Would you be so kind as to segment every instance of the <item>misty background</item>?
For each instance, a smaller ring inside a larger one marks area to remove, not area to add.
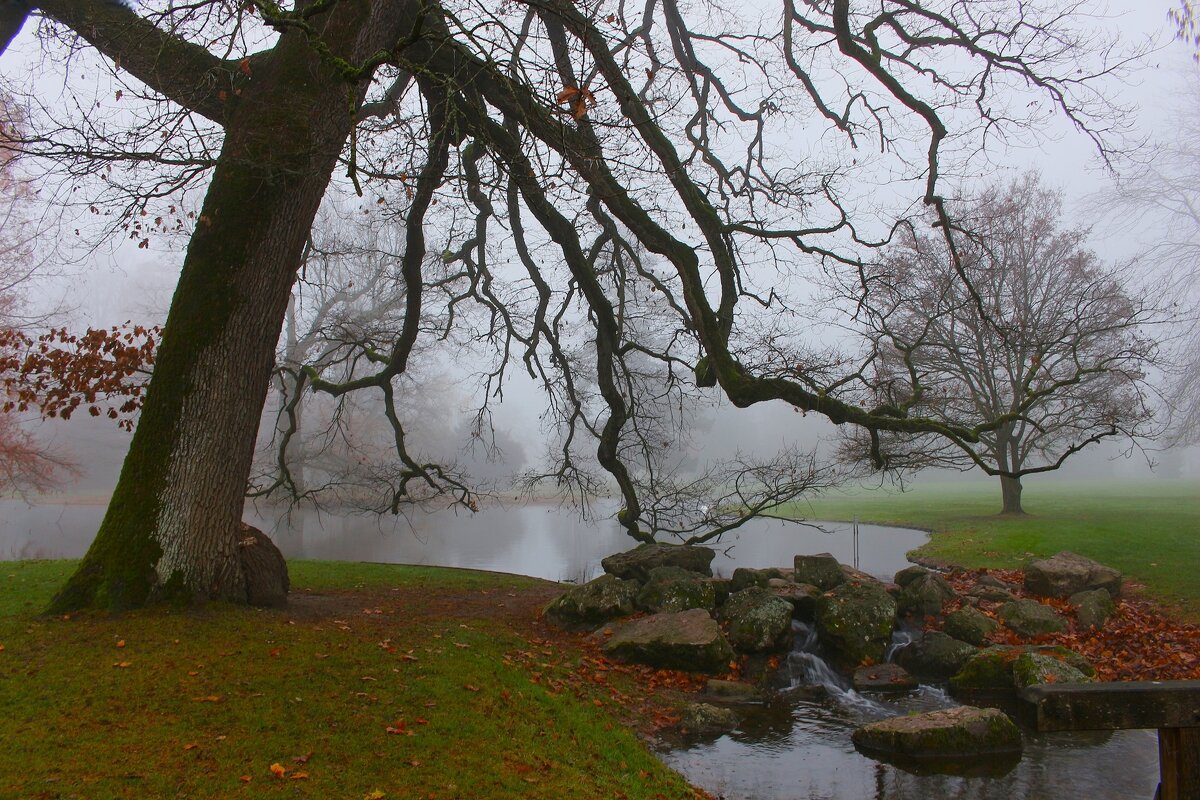
[[[1012,175],[1029,168],[1039,171],[1047,185],[1062,189],[1066,203],[1065,225],[1091,226],[1090,245],[1106,263],[1134,263],[1134,273],[1146,292],[1168,284],[1161,266],[1150,255],[1166,223],[1151,209],[1132,227],[1119,224],[1123,216],[1111,201],[1123,179],[1140,171],[1175,130],[1177,115],[1200,103],[1200,72],[1187,45],[1173,40],[1167,12],[1175,2],[1125,0],[1111,3],[1105,20],[1129,42],[1154,41],[1153,52],[1136,68],[1121,93],[1120,102],[1136,107],[1136,128],[1130,135],[1145,143],[1125,161],[1108,166],[1098,163],[1087,141],[1070,130],[1049,126],[1036,143],[1002,148],[978,169],[981,177],[996,181],[995,162],[1002,162]],[[85,254],[60,245],[55,260],[29,292],[34,307],[55,324],[74,329],[116,326],[128,320],[144,326],[163,323],[182,259],[178,241],[160,237],[147,249],[138,249],[133,241],[113,241]],[[498,463],[466,433],[478,404],[476,378],[469,363],[443,360],[422,371],[432,387],[422,410],[423,448],[437,456],[466,463],[475,475],[503,482],[505,474],[536,467],[552,437],[541,389],[520,370],[510,370],[502,401],[492,404],[492,422],[503,457]],[[836,427],[817,414],[805,415],[778,401],[738,410],[714,396],[712,402],[697,409],[691,421],[693,441],[681,449],[681,464],[717,461],[743,452],[767,456],[788,445],[822,454],[832,449]],[[58,494],[102,500],[114,487],[130,437],[107,420],[80,415],[68,421],[24,418],[40,440],[79,466],[79,476],[66,480]],[[1029,478],[1031,487],[1047,481],[1102,479],[1143,480],[1200,477],[1200,449],[1144,442],[1097,445],[1070,459],[1059,472]],[[912,479],[922,481],[995,481],[980,473],[928,470]],[[269,429],[270,399],[264,418]]]

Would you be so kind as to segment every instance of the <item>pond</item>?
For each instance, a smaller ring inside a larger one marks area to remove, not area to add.
[[[824,675],[830,694],[814,700],[798,690],[771,706],[750,709],[737,731],[715,738],[662,745],[660,756],[694,783],[727,800],[917,800],[949,798],[968,800],[1048,800],[1071,797],[1105,800],[1152,797],[1157,783],[1157,743],[1152,731],[1125,731],[1112,734],[1025,734],[1025,753],[1019,764],[1007,774],[991,777],[919,776],[856,753],[849,738],[856,725],[890,716],[954,705],[939,687],[927,686],[904,698],[878,701],[847,690],[836,677]],[[282,519],[268,510],[248,509],[246,518],[272,535],[287,557],[468,567],[580,582],[600,574],[600,559],[633,544],[613,520],[584,522],[570,507],[519,504],[487,507],[475,514],[445,512],[384,519],[303,512]],[[0,500],[0,559],[80,557],[87,549],[105,510],[102,504],[38,503]],[[813,527],[759,519],[721,541],[713,568],[728,576],[736,566],[787,566],[796,553],[830,552],[844,563],[854,563],[854,542],[850,525],[826,523]],[[905,553],[926,541],[925,532],[863,525],[859,527],[859,567],[870,574],[888,578],[907,563]],[[816,655],[795,651],[787,661],[797,684],[811,682]]]
[[[554,580],[585,581],[601,573],[600,559],[635,545],[613,519],[584,521],[575,509],[554,504],[514,504],[506,506],[492,505],[474,513],[446,511],[434,513],[414,512],[409,518],[319,514],[307,509],[282,517],[272,509],[247,507],[246,520],[268,532],[288,558],[416,564],[473,568],[528,575]],[[102,503],[31,503],[3,499],[0,503],[0,560],[81,557],[89,545],[105,512]],[[829,552],[845,563],[853,563],[853,541],[850,524],[824,523],[817,527],[761,518],[724,537],[718,546],[713,569],[728,576],[736,566],[790,566],[796,553]],[[870,574],[889,577],[906,562],[905,553],[925,543],[928,535],[922,531],[861,525],[859,567]]]

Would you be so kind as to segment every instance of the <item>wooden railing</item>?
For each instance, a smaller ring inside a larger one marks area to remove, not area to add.
[[[1200,800],[1200,681],[1146,681],[1079,684],[1039,684],[1020,691],[1019,698],[1034,705],[1037,730],[1044,731],[1154,729],[1158,730],[1160,779],[1156,800]]]

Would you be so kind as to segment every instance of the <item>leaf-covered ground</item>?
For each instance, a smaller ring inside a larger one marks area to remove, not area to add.
[[[1200,680],[1200,626],[1170,618],[1150,601],[1134,598],[1116,599],[1116,610],[1101,629],[1086,629],[1079,626],[1068,600],[1037,597],[1033,599],[1053,607],[1071,621],[1068,632],[1023,638],[1002,627],[988,638],[995,643],[1018,644],[1030,643],[1059,644],[1077,652],[1089,660],[1097,669],[1097,681],[1177,680]],[[982,575],[989,574],[1016,587],[1015,595],[1023,597],[1023,574],[1020,570],[980,569],[950,573],[947,578],[957,591],[963,592]],[[982,602],[978,609],[996,619],[1002,602]],[[948,612],[956,606],[948,605],[944,610]]]
[[[648,725],[673,722],[668,706],[656,701],[649,685],[689,684],[687,677],[617,668],[584,648],[582,638],[542,627],[536,611],[561,588],[543,582],[471,572],[368,565],[294,564],[292,605],[282,612],[215,606],[197,610],[152,610],[115,616],[88,614],[48,618],[36,614],[71,565],[63,562],[10,562],[0,568],[0,798],[234,798],[241,797],[384,798],[688,798],[701,796],[654,758],[625,722],[636,717]]]

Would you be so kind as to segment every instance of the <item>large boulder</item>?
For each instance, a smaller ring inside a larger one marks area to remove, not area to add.
[[[823,593],[819,588],[810,584],[790,583],[786,586],[770,589],[772,594],[790,603],[793,609],[793,615],[796,619],[811,623],[814,617],[817,603]]]
[[[636,580],[642,583],[648,581],[650,571],[656,567],[673,566],[710,576],[712,575],[711,564],[716,552],[707,547],[658,543],[640,545],[634,549],[606,557],[601,562],[604,571],[619,578]]]
[[[655,615],[631,621],[617,627],[603,647],[604,652],[615,659],[644,664],[654,667],[719,674],[727,672],[734,653],[715,620],[703,609],[692,609],[680,612]]]
[[[814,585],[823,590],[829,590],[845,582],[847,577],[838,561],[830,553],[811,555],[795,555],[794,560],[794,579],[796,583],[805,583]]]
[[[792,635],[791,625],[793,610],[792,604],[763,588],[755,586],[731,594],[720,610],[720,617],[727,622],[728,638],[735,651],[749,653],[784,651],[791,645]]]
[[[237,551],[245,580],[247,603],[253,606],[278,607],[286,605],[290,584],[286,562],[281,552],[271,539],[260,530],[243,522],[237,536]]]
[[[913,614],[919,617],[930,616],[940,616],[943,605],[951,600],[956,599],[957,595],[944,578],[937,573],[928,572],[915,576],[904,585],[896,598],[898,611],[903,614]]]
[[[636,604],[638,608],[654,613],[683,611],[692,608],[714,609],[716,605],[716,591],[710,576],[673,566],[655,567],[650,571],[648,580],[637,595]]]
[[[925,759],[968,758],[1019,753],[1021,749],[1021,735],[1015,724],[999,709],[963,706],[954,708],[898,717],[868,724],[854,731],[852,738],[855,747],[868,754],[880,754],[918,760]]]
[[[1013,681],[1015,689],[1022,689],[1032,685],[1052,683],[1081,683],[1093,681],[1090,677],[1069,664],[1052,656],[1034,652],[1026,652],[1017,657],[1012,664]]]
[[[730,580],[729,590],[731,594],[753,586],[767,588],[771,580],[776,579],[789,580],[792,576],[792,571],[782,568],[769,568],[759,569],[739,567],[734,570]]]
[[[1121,572],[1087,558],[1064,550],[1050,558],[1032,562],[1025,567],[1024,584],[1026,592],[1035,595],[1064,598],[1088,589],[1104,589],[1113,597],[1119,596],[1122,579]]]
[[[560,625],[569,626],[589,625],[632,614],[635,609],[635,602],[641,587],[636,581],[624,580],[606,573],[587,583],[573,588],[549,603],[543,612],[546,617]]]
[[[854,690],[862,692],[901,693],[917,689],[919,685],[917,679],[899,665],[891,663],[885,663],[859,667],[853,674],[851,682]]]
[[[1047,646],[995,646],[978,651],[949,682],[951,693],[960,698],[993,697],[998,694],[1007,695],[1018,685],[1014,673],[1014,664],[1024,655],[1031,653],[1055,659],[1073,668],[1088,677],[1095,677],[1095,668],[1080,655],[1064,647],[1051,645]]]
[[[848,582],[826,593],[818,600],[814,620],[820,641],[834,654],[836,660],[844,667],[855,667],[867,659],[876,662],[882,661],[891,639],[897,604],[879,582]]]
[[[706,703],[691,703],[683,710],[679,727],[683,732],[695,735],[707,735],[724,733],[735,729],[740,722],[739,715],[734,710]]]
[[[911,565],[896,572],[892,580],[896,585],[902,588],[906,586],[915,579],[930,573],[929,569],[923,566],[917,565]]]
[[[942,632],[932,631],[926,633],[918,640],[900,649],[896,655],[897,662],[907,670],[918,675],[938,679],[944,679],[960,671],[963,667],[979,651],[976,647]]]
[[[1068,630],[1069,624],[1068,619],[1049,606],[1027,599],[1021,599],[1007,603],[1001,607],[998,613],[1001,622],[1009,629],[1021,636],[1030,637],[1052,633],[1060,633]]]
[[[1083,629],[1098,629],[1103,627],[1109,617],[1115,610],[1115,605],[1109,593],[1103,589],[1094,589],[1070,595],[1069,601],[1075,612],[1079,627]]]
[[[977,609],[970,606],[966,606],[946,616],[943,626],[943,632],[954,638],[970,644],[980,646],[986,644],[987,636],[1000,628],[998,622]]]

